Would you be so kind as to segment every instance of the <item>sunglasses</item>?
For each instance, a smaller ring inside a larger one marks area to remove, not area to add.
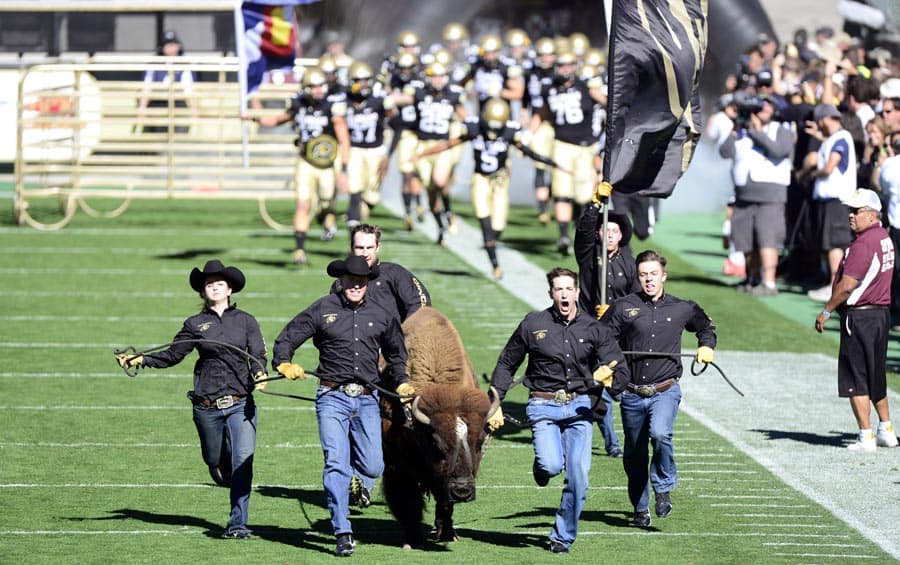
[[[872,209],[868,207],[850,207],[849,209],[849,213],[854,215],[858,215],[860,213],[864,211],[872,211]]]

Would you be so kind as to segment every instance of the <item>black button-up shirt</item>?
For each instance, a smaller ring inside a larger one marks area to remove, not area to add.
[[[392,381],[387,385],[395,387],[407,380],[406,368],[407,352],[400,324],[395,315],[376,303],[366,300],[354,307],[340,294],[330,294],[319,299],[289,322],[275,340],[273,351],[273,367],[292,360],[294,353],[310,336],[319,352],[319,363],[316,373],[320,379],[340,384],[377,382],[379,378],[378,370],[379,352],[383,354],[387,365],[385,372]]]
[[[629,363],[631,382],[637,385],[648,385],[674,378],[680,378],[682,374],[681,351],[681,337],[684,330],[697,334],[698,346],[716,347],[715,325],[699,305],[692,301],[680,299],[670,294],[664,294],[655,303],[641,291],[616,300],[602,320],[611,329],[623,351],[634,351],[673,354],[664,357],[629,355]],[[628,381],[618,381],[618,374],[612,388],[614,392],[621,392]]]
[[[143,356],[145,366],[155,368],[165,368],[178,364],[195,348],[200,356],[194,367],[194,391],[197,396],[212,399],[227,395],[246,395],[253,390],[253,375],[266,369],[266,347],[257,320],[251,315],[232,304],[220,316],[209,308],[185,320],[181,329],[173,339],[173,343],[186,340],[207,339],[228,343],[256,358],[259,364],[233,348],[210,342],[192,342],[176,343],[163,351]]]
[[[374,302],[398,316],[401,323],[421,307],[432,305],[430,295],[422,282],[414,275],[399,264],[388,262],[379,262],[376,267],[378,271],[378,276],[369,282],[365,301]],[[341,294],[343,290],[339,278],[331,286],[331,294]]]
[[[602,226],[602,219],[599,206],[589,205],[584,209],[577,226],[573,248],[579,270],[580,293],[579,306],[585,311],[592,314],[596,313],[596,306],[601,304],[602,266],[608,256],[605,239],[597,237],[597,232]],[[637,278],[635,262],[627,248],[620,248],[613,256],[608,259],[606,289],[606,303],[640,290]]]
[[[579,312],[573,320],[567,322],[552,306],[548,309],[527,314],[509,339],[500,355],[492,376],[491,384],[497,389],[502,399],[513,383],[513,377],[527,354],[528,360],[524,385],[532,391],[554,392],[561,389],[571,392],[585,393],[590,388],[594,386],[593,371],[601,364],[618,361],[613,373],[625,373],[620,379],[628,380],[628,370],[622,353],[610,331],[590,315]]]

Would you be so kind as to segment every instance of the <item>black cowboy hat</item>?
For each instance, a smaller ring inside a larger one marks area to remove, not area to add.
[[[237,268],[232,266],[226,267],[219,260],[215,259],[207,262],[202,271],[196,268],[191,271],[189,280],[192,288],[199,293],[202,293],[207,280],[213,277],[219,277],[227,282],[231,288],[233,293],[239,293],[244,287],[246,282],[243,273]]]
[[[616,223],[619,227],[622,234],[622,239],[620,243],[620,247],[625,247],[629,245],[633,230],[631,222],[626,214],[609,211],[608,214],[608,222],[612,223]],[[598,229],[602,229],[602,215],[598,223]]]
[[[343,260],[336,260],[331,262],[327,267],[326,271],[328,275],[336,278],[340,278],[346,275],[361,277],[366,277],[371,280],[378,276],[378,271],[377,266],[370,270],[368,264],[364,257],[352,255]]]

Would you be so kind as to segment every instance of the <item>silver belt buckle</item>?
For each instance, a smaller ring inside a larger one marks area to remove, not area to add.
[[[558,389],[554,394],[554,398],[553,398],[555,402],[564,404],[570,402],[570,397],[568,393],[563,389]]]
[[[355,383],[348,383],[350,384],[342,385],[341,389],[348,397],[354,398],[360,396],[363,392],[364,388],[361,384]]]
[[[232,395],[227,395],[229,396],[224,396],[216,399],[215,404],[218,409],[226,409],[234,405],[234,399]]]
[[[653,396],[656,392],[655,386],[651,385],[640,385],[636,387],[635,392],[640,396],[646,398]]]

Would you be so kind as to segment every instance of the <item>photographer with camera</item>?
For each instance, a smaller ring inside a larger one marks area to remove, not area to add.
[[[738,97],[735,128],[718,149],[722,157],[733,159],[732,174],[735,186],[735,198],[731,227],[731,237],[736,250],[745,253],[748,279],[736,288],[756,296],[776,296],[778,292],[775,282],[779,252],[783,247],[786,234],[785,206],[792,167],[790,156],[793,148],[793,133],[777,117],[775,101],[768,97]]]

